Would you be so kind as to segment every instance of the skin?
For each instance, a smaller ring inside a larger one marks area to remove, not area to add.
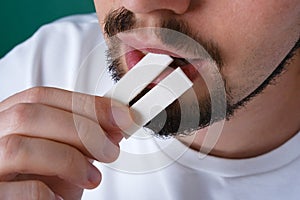
[[[148,1],[116,1],[105,4],[105,0],[95,0],[99,21],[103,22],[108,12],[112,9],[117,9],[123,6],[134,13],[139,22],[138,28],[158,25],[160,17],[177,19],[185,22],[205,40],[217,43],[220,49],[224,63],[221,72],[227,86],[230,90],[227,101],[232,105],[245,98],[261,85],[266,78],[272,73],[294,46],[299,37],[300,27],[299,23],[300,11],[300,3],[294,0],[286,1],[265,1],[261,0],[251,1],[222,1],[218,2],[202,1],[151,1],[151,5]],[[225,122],[221,135],[213,149],[210,153],[217,156],[232,158],[245,158],[263,154],[281,145],[299,131],[299,99],[300,95],[298,90],[300,82],[299,77],[299,49],[290,64],[286,67],[286,71],[270,85],[260,94],[255,97],[244,107],[236,111],[235,115]],[[178,138],[192,148],[198,150],[202,147],[207,149],[211,146],[202,146],[207,130],[207,128],[197,131],[196,136]],[[144,41],[145,37],[153,43],[157,39],[150,35],[136,35]],[[196,79],[194,88],[197,92],[203,88],[200,81]],[[121,57],[121,70],[127,72],[128,68]],[[282,98],[277,98],[279,93]]]
[[[101,98],[80,94],[75,94],[78,100],[78,104],[72,106],[73,93],[58,89],[50,88],[33,88],[17,94],[0,103],[0,199],[31,199],[36,196],[42,199],[59,199],[58,194],[65,199],[80,199],[84,188],[95,188],[101,180],[100,172],[91,165],[91,158],[104,162],[111,162],[118,157],[119,149],[118,144],[122,137],[122,129],[128,127],[132,124],[131,115],[128,108],[119,104],[115,106],[119,117],[124,120],[119,128],[115,125],[110,109],[111,103],[110,99]],[[232,89],[232,103],[236,102],[248,95],[263,82],[266,77],[273,71],[291,49],[299,37],[299,31],[300,5],[297,0],[244,0],[220,1],[176,0],[117,0],[111,1],[95,0],[98,15],[101,27],[106,14],[110,11],[123,6],[134,13],[144,22],[144,26],[150,25],[162,16],[167,17],[174,16],[189,23],[203,38],[210,39],[218,43],[225,63],[223,73],[227,78]],[[238,110],[232,118],[226,122],[220,138],[211,153],[218,156],[230,158],[242,158],[256,156],[274,149],[289,139],[299,131],[300,68],[300,55],[299,50],[282,75],[277,79],[275,84],[270,85],[259,95],[242,108]],[[92,140],[78,132],[74,124],[74,115],[84,128],[97,127],[97,145],[94,149]],[[195,140],[189,137],[181,138],[182,141],[188,144],[192,143],[191,148],[199,149],[206,134],[206,129],[197,131]],[[91,146],[88,151],[83,143]],[[123,63],[123,70],[127,71],[127,67]],[[69,133],[65,138],[62,133]],[[96,117],[93,111],[96,106]]]
[[[131,115],[127,107],[120,104],[104,98],[74,93],[58,89],[37,87],[19,93],[7,99],[0,104],[0,161],[0,199],[37,199],[59,199],[58,195],[64,197],[64,199],[80,199],[84,189],[89,189],[94,188],[100,183],[101,175],[97,168],[92,165],[92,160],[96,160],[108,163],[113,161],[119,156],[119,148],[118,144],[122,138],[122,134],[121,127],[125,129],[131,125]],[[118,122],[118,127],[113,119],[113,115],[117,115],[123,120]],[[75,100],[77,104],[71,104]],[[94,134],[91,138],[89,134]],[[76,121],[77,126],[73,123]]]

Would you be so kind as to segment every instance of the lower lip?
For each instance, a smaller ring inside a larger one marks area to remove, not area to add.
[[[141,51],[134,49],[128,49],[126,53],[125,54],[125,58],[128,69],[129,70],[133,68],[133,67],[146,55],[141,52]]]
[[[145,55],[141,51],[134,49],[127,49],[127,51],[125,54],[125,58],[128,69],[129,70],[133,68]],[[191,81],[194,81],[199,75],[200,77],[199,71],[191,64],[187,64],[189,65],[181,66],[181,68]],[[153,81],[154,86],[155,85],[172,72],[176,66],[170,66],[157,78]],[[200,65],[196,64],[198,65],[196,66],[202,66]]]

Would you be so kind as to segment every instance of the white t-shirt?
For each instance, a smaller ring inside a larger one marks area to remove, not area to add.
[[[118,160],[111,164],[96,163],[103,175],[102,183],[95,190],[85,191],[83,199],[91,200],[95,199],[114,200],[124,199],[137,200],[254,200],[300,200],[300,134],[296,135],[282,146],[266,154],[254,158],[237,160],[225,159],[209,156],[204,156],[188,148],[174,139],[164,140],[154,138],[145,132],[141,131],[129,139],[121,142],[121,154]],[[44,26],[30,39],[15,48],[0,61],[0,101],[17,92],[33,86],[48,86],[61,88],[98,95],[103,95],[113,84],[106,70],[105,49],[106,49],[97,19],[95,14],[69,17]]]

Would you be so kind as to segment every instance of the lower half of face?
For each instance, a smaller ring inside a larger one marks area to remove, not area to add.
[[[172,68],[181,67],[194,82],[194,87],[170,106],[147,126],[164,136],[175,135],[179,133],[187,134],[195,130],[206,126],[225,117],[229,119],[237,108],[243,105],[252,97],[259,94],[269,82],[284,65],[283,61],[299,40],[300,30],[300,3],[295,0],[283,1],[272,0],[268,1],[260,0],[252,1],[248,0],[242,1],[237,0],[229,1],[197,1],[185,14],[177,15],[162,9],[151,13],[134,13],[122,8],[122,2],[117,1],[109,2],[102,0],[95,0],[100,22],[104,22],[108,46],[110,47],[111,67],[115,78],[120,78],[138,62],[147,52],[170,54],[176,61]],[[186,66],[194,63],[195,70],[188,70]]]

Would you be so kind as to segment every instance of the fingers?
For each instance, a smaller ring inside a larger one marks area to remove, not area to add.
[[[12,182],[32,180],[44,182],[55,194],[57,194],[65,199],[76,200],[80,200],[82,196],[84,189],[65,181],[64,180],[54,176],[44,176],[40,175],[24,174],[20,174],[16,176],[16,177]]]
[[[21,200],[19,199],[26,200],[31,200],[35,199],[46,200],[62,200],[62,198],[58,195],[54,194],[48,187],[48,186],[43,183],[39,181],[21,181],[19,182],[4,182],[0,183],[0,199],[3,200]]]
[[[23,137],[25,136],[12,135],[0,139],[0,181],[10,181],[8,180],[3,180],[2,177],[6,177],[10,174],[33,174],[47,176],[56,176],[70,183],[78,186],[82,188],[90,189],[95,187],[101,182],[101,173],[76,149],[67,145],[53,141],[35,138]]]
[[[102,162],[110,162],[116,159],[119,154],[119,147],[110,140],[99,124],[85,117],[62,110],[57,109],[46,105],[22,103],[15,105],[0,113],[0,138],[8,135],[19,134],[25,134],[28,136],[32,137],[48,139],[71,145],[77,148],[87,156]],[[121,135],[121,133],[116,131],[114,135]]]
[[[121,131],[132,125],[131,114],[126,106],[113,102],[109,99],[65,91],[64,90],[49,88],[33,88],[15,95],[0,103],[0,181],[11,181],[18,180],[17,174],[28,175],[25,180],[36,180],[31,178],[37,175],[44,177],[56,177],[60,180],[66,181],[67,186],[76,185],[75,190],[81,192],[80,188],[86,188],[88,189],[96,187],[101,181],[101,174],[88,160],[86,156],[96,159],[102,162],[110,162],[116,159],[119,153],[119,148],[117,144],[122,137]],[[23,193],[21,198],[16,193],[12,194],[11,188],[14,192],[28,190],[28,199],[35,199],[36,195],[42,199],[53,199],[58,198],[47,186],[36,181],[24,182],[23,179],[18,179],[21,181],[8,183],[4,182],[0,183],[0,199],[25,199],[26,192]],[[64,194],[69,190],[59,183],[55,182],[54,186],[49,185],[55,192],[63,190],[60,194]],[[47,180],[42,182],[48,184]],[[34,185],[31,189],[30,184]]]
[[[130,111],[127,107],[117,102],[107,98],[97,97],[90,95],[82,94],[54,88],[36,87],[19,93],[12,96],[4,101],[0,105],[0,112],[20,103],[36,103],[48,105],[54,107],[61,109],[80,115],[84,116],[96,122],[99,122],[105,131],[109,132],[110,129],[117,130],[115,129],[122,130],[126,129],[131,126],[133,122]]]

